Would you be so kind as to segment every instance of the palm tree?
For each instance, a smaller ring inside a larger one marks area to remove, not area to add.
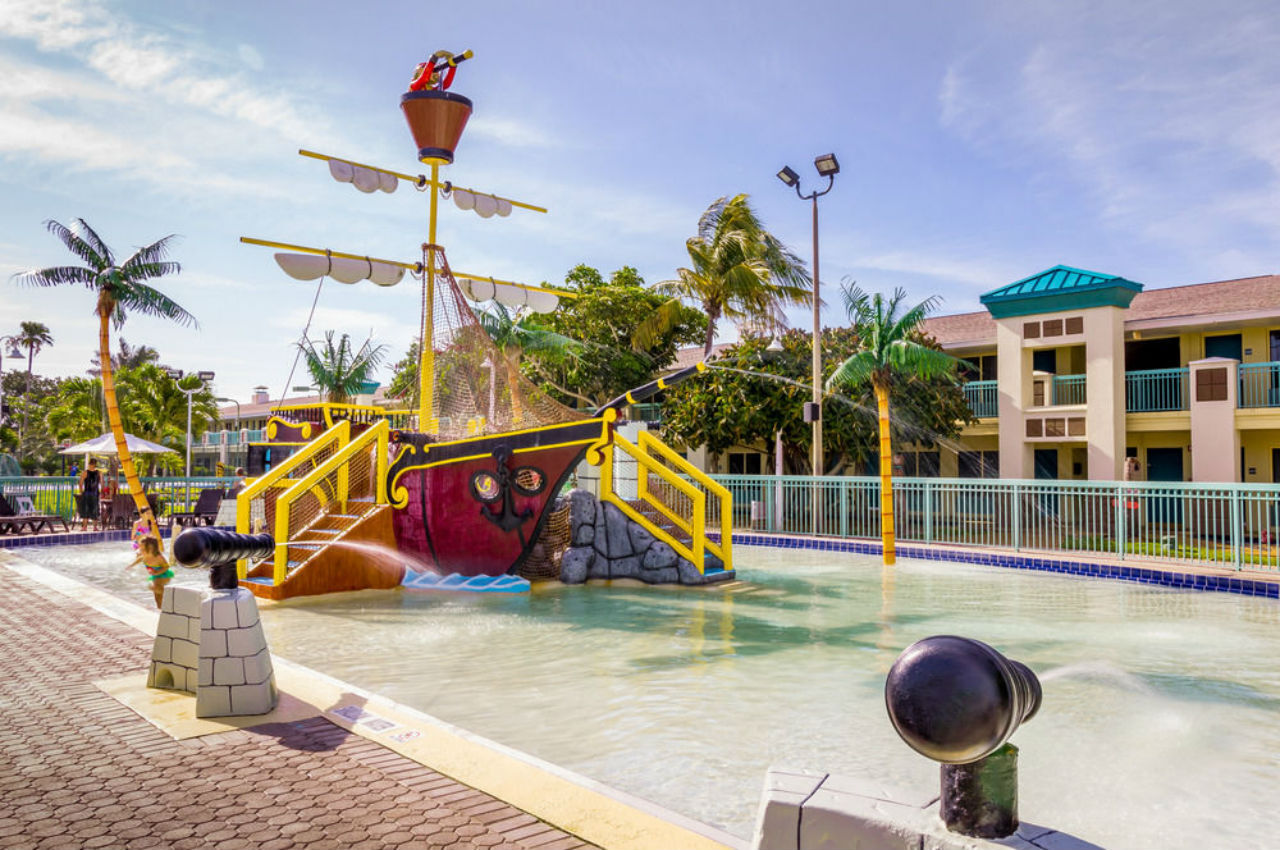
[[[188,375],[179,380],[174,380],[160,367],[152,363],[145,363],[135,368],[123,369],[118,374],[120,388],[128,387],[128,401],[122,415],[129,425],[131,433],[157,443],[172,447],[180,454],[185,442],[188,407],[188,401],[183,389],[199,390],[192,395],[190,406],[192,418],[192,439],[197,439],[216,421],[218,412],[214,396],[196,375]],[[169,463],[176,455],[154,455],[145,460],[149,465]]]
[[[962,363],[957,359],[918,341],[920,325],[941,301],[936,296],[904,311],[905,291],[899,287],[887,301],[879,292],[869,296],[855,285],[842,286],[845,307],[859,338],[859,350],[839,365],[827,382],[828,389],[855,389],[870,382],[877,402],[879,426],[879,459],[881,486],[881,517],[884,564],[892,564],[896,561],[892,487],[892,460],[890,422],[890,389],[895,377],[931,379],[952,373]]]
[[[518,422],[522,417],[521,399],[517,389],[521,361],[526,353],[560,355],[574,352],[582,343],[560,334],[538,326],[531,315],[508,311],[505,306],[495,301],[487,309],[476,312],[478,321],[502,356],[511,403],[513,420]]]
[[[19,432],[19,452],[22,453],[22,438],[26,431],[34,356],[46,346],[52,346],[53,340],[49,328],[41,322],[22,321],[20,333],[8,337],[8,341],[20,348],[25,347],[28,353],[28,362],[22,419]]]
[[[356,352],[352,347],[349,336],[343,333],[338,343],[334,343],[335,331],[326,331],[324,345],[318,348],[310,339],[297,343],[313,381],[322,392],[322,400],[333,403],[346,403],[360,392],[362,386],[383,362],[387,345],[373,346],[371,337]]]
[[[703,357],[710,354],[720,318],[745,321],[769,333],[785,327],[784,307],[812,303],[812,286],[802,260],[765,229],[743,193],[730,198],[720,198],[708,207],[699,220],[697,235],[685,243],[693,267],[677,269],[678,279],[658,283],[654,289],[673,296],[636,330],[637,345],[646,346],[662,329],[676,322],[681,299],[699,303],[708,318]]]
[[[70,228],[52,220],[45,222],[46,228],[86,265],[49,267],[16,275],[14,280],[23,285],[50,287],[67,284],[84,286],[97,294],[95,312],[99,319],[99,354],[104,400],[120,463],[139,514],[148,518],[152,535],[159,541],[159,529],[149,509],[137,471],[127,446],[116,394],[111,361],[110,328],[113,323],[118,331],[126,320],[129,311],[173,320],[184,326],[197,326],[194,316],[144,281],[180,272],[180,264],[167,259],[174,235],[167,236],[136,251],[123,262],[117,264],[115,255],[95,231],[82,219],[76,219]]]
[[[150,363],[159,365],[165,368],[159,361],[159,354],[157,350],[145,344],[134,346],[130,345],[122,336],[118,341],[118,353],[112,356],[112,367],[114,372],[118,373],[124,369],[132,369]],[[93,367],[86,371],[92,377],[98,377],[100,373],[100,355],[95,355],[92,360]]]
[[[59,386],[57,395],[45,418],[53,435],[56,439],[80,442],[95,437],[103,432],[103,423],[106,418],[103,399],[101,382],[96,378],[76,377],[64,380]]]

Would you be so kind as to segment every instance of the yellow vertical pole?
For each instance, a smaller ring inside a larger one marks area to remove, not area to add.
[[[435,287],[434,248],[428,251],[426,274],[426,301],[424,309],[422,347],[420,363],[420,395],[419,430],[424,433],[434,432],[433,412],[434,328],[434,291]],[[431,169],[428,242],[433,247],[436,243],[438,200],[437,190],[439,166],[433,162]]]
[[[287,502],[282,503],[277,499],[276,507],[276,541],[273,566],[273,584],[277,587],[282,585],[287,575],[288,565],[289,515],[291,505]]]
[[[375,447],[375,504],[380,505],[387,504],[386,474],[389,448],[389,425],[385,419],[378,426],[378,434]]]

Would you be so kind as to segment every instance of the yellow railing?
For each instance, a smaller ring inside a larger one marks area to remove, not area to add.
[[[327,427],[331,427],[339,421],[350,420],[360,423],[374,421],[385,417],[388,412],[385,408],[375,405],[359,405],[343,403],[318,402],[290,405],[278,405],[271,408],[271,412],[276,413],[297,414],[296,418],[307,422],[308,415],[314,417],[311,421],[323,421]]]
[[[294,483],[276,499],[275,522],[274,582],[277,586],[284,582],[288,569],[288,551],[290,538],[300,529],[290,527],[294,504],[303,497],[309,495],[315,498],[322,507],[333,501],[345,508],[352,490],[351,469],[353,460],[367,457],[369,450],[373,452],[372,463],[368,468],[356,470],[372,475],[374,505],[387,505],[386,477],[390,428],[386,419],[374,424],[354,439],[342,446],[326,460]]]
[[[725,570],[732,570],[731,536],[732,522],[732,496],[730,492],[649,433],[641,432],[636,445],[615,431],[610,446],[605,449],[601,472],[600,498],[613,504],[694,565],[701,573],[705,572],[705,552],[709,551],[720,558]],[[637,465],[638,472],[636,486],[637,499],[657,511],[691,539],[689,545],[654,523],[617,492],[615,473],[615,451],[620,451]],[[706,537],[708,519],[719,524],[720,538],[718,544]],[[655,476],[668,489],[668,493],[653,493],[649,476]]]
[[[269,521],[267,507],[273,508],[280,494],[287,491],[296,481],[292,476],[297,471],[316,464],[317,459],[323,462],[322,454],[335,452],[348,444],[350,437],[350,423],[342,419],[331,428],[250,483],[237,496],[236,530],[240,533],[250,533],[260,529],[253,528],[255,502],[262,501],[261,516],[255,517],[265,524]],[[239,578],[246,578],[247,562],[241,559],[238,563]]]

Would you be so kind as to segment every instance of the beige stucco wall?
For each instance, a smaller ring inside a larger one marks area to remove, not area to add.
[[[1272,450],[1280,450],[1280,427],[1267,429],[1241,431],[1241,443],[1244,453],[1243,473],[1245,483],[1280,483],[1273,480],[1272,459]],[[1254,470],[1251,474],[1250,469]]]

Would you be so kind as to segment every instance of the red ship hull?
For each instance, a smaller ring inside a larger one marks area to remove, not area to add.
[[[531,430],[490,435],[445,443],[429,443],[421,435],[406,433],[396,435],[403,448],[388,472],[388,492],[394,507],[394,533],[399,550],[440,573],[495,576],[514,571],[524,562],[542,530],[562,486],[593,445],[600,446],[608,439],[608,421],[596,419]]]

